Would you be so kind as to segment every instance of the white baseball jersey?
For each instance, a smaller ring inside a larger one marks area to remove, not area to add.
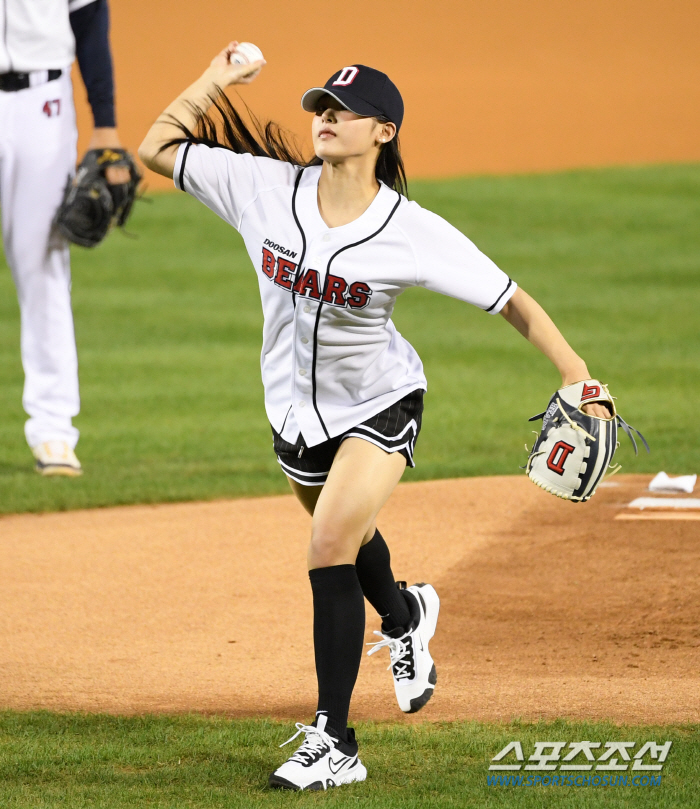
[[[378,413],[416,389],[428,389],[422,364],[415,350],[398,332],[390,318],[397,298],[408,287],[419,286],[467,301],[495,315],[515,292],[516,284],[459,231],[441,218],[382,184],[373,202],[359,218],[344,226],[328,228],[318,210],[317,191],[321,167],[301,169],[284,162],[193,144],[184,144],[179,148],[174,173],[175,186],[195,196],[240,232],[257,273],[264,317],[261,365],[267,415],[275,430],[293,443],[301,432],[309,448],[340,434]]]
[[[66,68],[72,64],[75,54],[75,43],[69,20],[69,13],[90,4],[93,0],[1,0],[0,10],[0,73],[13,71],[22,72]]]

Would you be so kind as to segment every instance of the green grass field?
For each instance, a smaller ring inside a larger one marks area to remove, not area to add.
[[[0,512],[55,510],[128,503],[217,498],[287,491],[273,453],[263,406],[259,369],[261,319],[256,280],[239,236],[196,201],[182,194],[162,194],[138,205],[130,226],[137,240],[115,233],[95,251],[74,250],[74,306],[80,361],[82,411],[76,422],[83,435],[78,450],[86,472],[82,479],[40,479],[23,439],[18,310],[9,272],[3,267],[0,282]],[[546,307],[595,375],[610,383],[623,416],[647,435],[653,454],[635,459],[625,440],[618,457],[627,472],[698,472],[700,451],[696,436],[697,357],[700,346],[700,227],[700,165],[664,167],[622,168],[542,175],[413,183],[413,198],[451,220]],[[459,302],[420,290],[409,290],[398,303],[395,322],[423,357],[430,387],[415,469],[406,479],[517,473],[525,458],[523,442],[532,440],[527,418],[542,409],[559,381],[554,369],[506,323]]]
[[[605,809],[648,807],[663,809],[697,806],[699,727],[623,727],[602,723],[551,723],[492,725],[461,723],[409,726],[361,723],[357,728],[361,757],[368,769],[368,781],[323,793],[292,793],[267,790],[267,775],[287,757],[276,745],[286,741],[293,729],[290,723],[186,716],[121,718],[102,716],[0,713],[0,800],[2,807],[24,808],[117,809],[152,807],[156,809],[228,809],[252,807],[315,806],[375,807],[379,809],[437,809],[441,807],[499,807]],[[657,786],[488,786],[487,780],[489,760],[513,740],[521,741],[526,758],[534,749],[534,741],[587,741],[636,741],[634,752],[647,740],[674,742]]]

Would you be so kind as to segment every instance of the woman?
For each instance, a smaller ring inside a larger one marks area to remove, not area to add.
[[[347,728],[348,709],[361,658],[365,623],[363,594],[382,617],[381,639],[371,651],[388,646],[398,704],[406,713],[421,709],[433,693],[437,674],[427,647],[437,621],[440,600],[430,584],[397,585],[391,569],[389,549],[376,527],[376,517],[409,464],[420,428],[425,379],[418,354],[396,330],[390,318],[396,298],[407,287],[418,285],[468,301],[493,314],[500,313],[555,364],[565,385],[590,377],[585,364],[572,350],[543,310],[464,236],[445,221],[405,198],[406,184],[398,141],[404,106],[398,90],[385,74],[359,64],[344,68],[302,97],[303,108],[312,113],[313,161],[305,163],[273,124],[253,135],[221,93],[227,86],[252,82],[265,64],[233,65],[229,60],[238,43],[231,41],[196,82],[183,92],[152,127],[138,152],[145,164],[206,204],[241,233],[258,275],[264,314],[262,365],[266,409],[273,431],[275,452],[295,494],[313,519],[308,561],[314,608],[314,640],[319,696],[314,724],[296,724],[305,742],[270,778],[271,786],[294,789],[321,789],[366,778],[352,729]],[[206,111],[214,104],[224,118],[223,137]],[[601,405],[590,405],[591,413],[607,417]]]

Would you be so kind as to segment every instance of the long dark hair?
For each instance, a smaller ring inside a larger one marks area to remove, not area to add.
[[[159,151],[178,144],[189,142],[228,149],[239,154],[245,153],[287,162],[300,167],[320,166],[323,161],[315,155],[312,159],[306,159],[293,136],[273,121],[264,124],[245,106],[252,125],[248,125],[226,95],[221,91],[210,98],[212,108],[207,112],[193,105],[192,110],[196,117],[194,132],[173,116],[169,119],[182,131],[182,137],[172,139],[163,145]],[[393,139],[381,147],[375,170],[376,179],[403,195],[408,197],[408,186],[397,134]],[[387,120],[379,118],[380,123]]]

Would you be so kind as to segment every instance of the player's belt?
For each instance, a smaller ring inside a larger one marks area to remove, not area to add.
[[[33,71],[30,73],[16,72],[14,71],[0,74],[0,91],[9,92],[15,92],[58,79],[62,74],[62,70],[58,69],[43,71]]]

